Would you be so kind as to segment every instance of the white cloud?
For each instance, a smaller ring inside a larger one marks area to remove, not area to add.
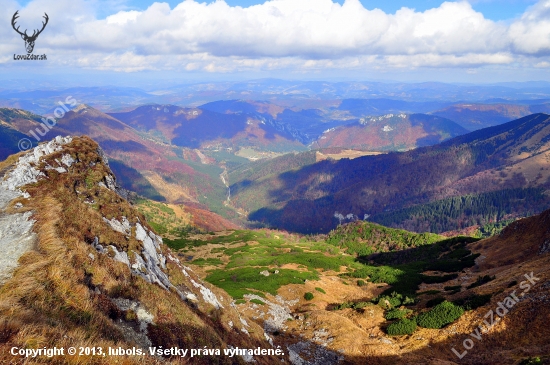
[[[387,14],[378,9],[368,10],[357,0],[346,0],[343,5],[327,0],[272,0],[249,8],[232,7],[223,1],[208,3],[186,0],[171,10],[167,3],[155,3],[143,11],[118,11],[104,19],[95,19],[96,8],[102,3],[79,0],[33,0],[21,13],[21,21],[40,23],[40,16],[45,11],[50,15],[50,25],[37,41],[37,53],[47,51],[50,62],[93,68],[126,71],[149,69],[181,69],[220,72],[254,69],[290,69],[297,70],[382,68],[461,67],[468,69],[486,65],[517,64],[535,66],[545,64],[550,53],[550,0],[544,0],[529,8],[522,17],[508,23],[490,21],[464,1],[444,3],[421,13],[405,7],[393,14]],[[22,41],[5,21],[0,27],[3,36],[0,40],[0,52],[23,53]],[[16,3],[6,0],[8,14],[16,10]]]
[[[509,36],[513,43],[515,52],[531,55],[550,55],[550,0],[545,0],[540,2],[528,9],[519,20],[511,25],[509,29]]]

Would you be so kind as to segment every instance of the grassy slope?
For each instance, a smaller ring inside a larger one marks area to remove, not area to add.
[[[21,264],[12,278],[0,290],[0,332],[2,336],[0,363],[12,363],[13,357],[8,353],[11,347],[29,348],[82,346],[123,347],[129,348],[135,344],[126,339],[117,324],[121,320],[134,327],[135,313],[120,312],[110,300],[111,296],[139,301],[155,317],[155,325],[148,327],[149,335],[154,345],[222,348],[229,340],[243,347],[265,346],[263,340],[229,332],[221,323],[229,320],[238,321],[238,315],[232,309],[217,311],[202,305],[194,308],[181,300],[177,294],[162,289],[131,274],[127,266],[98,253],[89,245],[94,237],[99,237],[100,243],[113,245],[122,250],[134,249],[139,250],[140,242],[114,231],[103,221],[103,217],[120,219],[124,215],[130,222],[145,221],[144,216],[113,192],[100,186],[99,182],[110,172],[96,152],[97,144],[85,137],[74,140],[61,151],[48,156],[48,163],[54,166],[63,153],[68,153],[78,161],[64,175],[52,170],[44,170],[46,178],[26,188],[32,198],[19,200],[24,206],[23,210],[33,210],[38,241],[36,249],[27,253],[20,259]],[[81,356],[76,362],[71,357],[43,359],[41,361],[54,363],[79,363],[110,364],[114,359],[107,357]],[[174,284],[193,287],[172,261],[168,260],[168,271]],[[155,364],[159,359],[125,356],[118,359],[123,364]],[[205,357],[196,363],[210,364],[212,359]],[[221,363],[234,363],[224,357],[217,359]],[[164,246],[165,254],[170,253]]]

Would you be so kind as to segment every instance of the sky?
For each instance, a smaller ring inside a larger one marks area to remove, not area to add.
[[[401,1],[361,0],[231,0],[203,1],[191,0],[160,2],[144,0],[19,0],[0,0],[3,11],[0,17],[0,79],[72,79],[85,82],[156,78],[170,81],[247,79],[269,77],[292,79],[427,81],[457,82],[550,81],[550,0]],[[18,10],[20,15],[16,26],[31,31],[41,27],[45,11],[50,21],[36,40],[34,54],[47,54],[47,61],[16,61],[13,56],[26,54],[24,42],[11,26],[12,15]]]
[[[536,3],[536,0],[480,0],[470,2],[475,10],[483,13],[486,18],[493,20],[507,20],[521,15],[529,5]],[[423,11],[440,6],[443,1],[433,0],[419,0],[415,1],[407,0],[362,0],[361,3],[366,9],[373,9],[377,8],[383,10],[384,12],[393,14],[403,7],[413,8],[418,11]],[[247,7],[264,3],[266,1],[256,0],[226,0],[226,3],[231,6],[236,6]],[[126,5],[129,9],[144,10],[150,5],[150,1],[146,0],[127,1]],[[180,1],[176,0],[166,1],[171,7],[175,7]],[[338,0],[337,4],[343,4],[344,0]]]

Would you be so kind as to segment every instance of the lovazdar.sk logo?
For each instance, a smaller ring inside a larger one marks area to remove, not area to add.
[[[42,22],[42,27],[40,30],[36,29],[34,30],[32,35],[27,35],[27,29],[23,32],[19,31],[20,26],[16,26],[16,21],[19,17],[17,10],[13,15],[11,23],[13,28],[21,37],[24,40],[27,53],[26,55],[14,55],[14,60],[47,60],[47,56],[45,54],[41,55],[36,55],[32,54],[35,45],[35,41],[45,28],[48,23],[49,18],[46,12],[43,18],[46,20]]]

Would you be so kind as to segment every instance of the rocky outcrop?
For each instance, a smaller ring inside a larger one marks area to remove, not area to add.
[[[5,349],[21,346],[37,336],[45,336],[43,346],[78,346],[83,345],[80,333],[91,334],[96,344],[142,348],[175,346],[182,338],[190,346],[208,346],[212,349],[265,346],[266,342],[256,334],[260,328],[255,322],[247,326],[250,330],[234,331],[229,335],[230,328],[213,320],[218,317],[223,324],[244,322],[226,294],[206,283],[193,271],[182,264],[129,201],[125,200],[104,155],[92,139],[85,137],[59,137],[26,153],[10,166],[2,163],[0,181],[0,281],[9,278],[0,294],[0,301],[8,304],[0,307],[0,315],[11,320],[7,339],[0,342],[0,363],[9,363]],[[21,255],[34,248],[25,261],[33,257],[39,265],[28,264],[11,274]],[[146,360],[129,358],[123,360],[129,364],[162,361],[145,350]],[[250,356],[248,360],[267,365],[267,360]],[[231,358],[215,358],[225,364],[234,363]],[[15,309],[10,303],[18,303]],[[39,317],[45,321],[35,321]]]
[[[32,230],[35,222],[32,218],[32,212],[24,212],[7,214],[6,209],[13,200],[21,197],[28,198],[28,194],[23,187],[28,184],[37,182],[44,174],[37,168],[40,163],[41,158],[61,150],[64,145],[72,141],[72,137],[57,137],[53,140],[38,146],[19,158],[17,162],[4,176],[0,176],[0,285],[10,278],[13,271],[17,266],[19,258],[26,252],[32,248],[36,239],[36,235]],[[53,169],[61,173],[66,173],[68,168],[75,162],[70,155],[63,155],[56,166],[46,165],[45,170]],[[18,203],[15,208],[23,208],[22,204]]]
[[[19,189],[25,185],[37,182],[40,177],[45,175],[36,167],[40,164],[40,159],[55,152],[60,151],[64,145],[72,141],[72,137],[63,137],[59,136],[49,142],[38,146],[26,154],[20,157],[13,169],[7,174],[0,185],[7,190],[15,192],[27,198],[28,194]],[[74,161],[70,156],[64,155],[59,162],[57,160],[58,166],[46,166],[45,169],[56,169],[59,173],[68,172],[64,167],[70,167]]]

